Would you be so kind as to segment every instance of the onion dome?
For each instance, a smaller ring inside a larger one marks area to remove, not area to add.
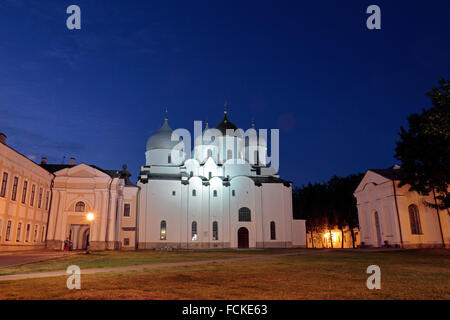
[[[226,135],[226,130],[228,129],[232,129],[233,131],[238,129],[238,127],[234,124],[228,120],[227,115],[227,111],[225,108],[224,113],[224,117],[222,121],[214,127],[217,129],[221,131],[223,135]]]
[[[151,135],[147,141],[146,149],[147,151],[157,149],[168,149],[170,150],[174,148],[180,141],[172,141],[172,136],[173,130],[168,123],[168,117],[166,116],[163,126],[157,131],[152,135]],[[178,136],[175,137],[178,138]]]

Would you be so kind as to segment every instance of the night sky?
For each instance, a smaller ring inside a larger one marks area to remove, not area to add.
[[[407,124],[406,116],[430,105],[426,94],[441,76],[450,78],[450,1],[367,1],[357,0],[335,1],[230,1],[56,0],[50,1],[0,0],[0,131],[8,136],[7,144],[38,162],[43,155],[52,163],[61,163],[64,157],[109,169],[119,169],[125,162],[136,179],[140,166],[145,164],[144,152],[147,138],[162,125],[165,107],[169,108],[169,122],[172,127],[193,130],[193,121],[207,119],[213,126],[222,119],[224,101],[229,100],[229,119],[243,129],[249,128],[253,117],[258,128],[280,128],[280,175],[298,185],[313,181],[324,181],[334,174],[343,175],[365,171],[369,168],[385,168],[397,163],[393,156],[399,126]],[[82,13],[82,30],[66,29],[66,8],[72,4],[80,5]],[[366,9],[371,3],[381,6],[381,30],[368,30]]]

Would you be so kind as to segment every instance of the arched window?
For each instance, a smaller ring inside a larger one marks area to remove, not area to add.
[[[196,196],[196,191],[194,188],[192,191],[192,196]]]
[[[272,221],[270,223],[270,232],[271,240],[276,240],[276,232],[275,223],[276,222]]]
[[[80,201],[76,203],[75,208],[75,212],[84,212],[85,210],[85,203],[81,201]]]
[[[259,155],[258,151],[254,151],[254,162],[255,164],[259,164]]]
[[[160,229],[160,240],[166,240],[166,222],[164,219],[162,222],[161,220]]]
[[[212,225],[213,233],[212,240],[216,240],[220,239],[218,237],[218,225],[217,221],[214,221]]]
[[[168,163],[171,164],[172,162],[171,155],[168,155]]]
[[[227,160],[233,159],[232,158],[232,150],[227,150]]]
[[[193,177],[193,173],[194,175],[193,171],[190,171],[190,177]]]
[[[213,150],[209,149],[207,151],[207,158],[213,157],[212,156],[212,151]]]
[[[412,204],[408,206],[409,215],[410,219],[411,233],[414,234],[422,234],[422,230],[421,225],[419,211],[417,206],[413,204]]]
[[[243,207],[239,209],[239,221],[241,221],[246,222],[251,221],[251,213],[250,209],[246,207]]]
[[[217,190],[214,190],[213,193],[213,197],[217,197]]]
[[[196,241],[198,236],[197,235],[197,223],[198,222],[194,221],[192,223],[192,241]]]
[[[20,222],[19,222],[17,227],[16,242],[20,242],[21,234],[22,223]]]
[[[209,172],[208,175],[209,179],[213,178],[212,177],[212,172]]]

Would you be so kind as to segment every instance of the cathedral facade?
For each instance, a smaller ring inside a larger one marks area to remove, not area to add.
[[[267,141],[259,136],[254,126],[244,134],[229,120],[225,111],[223,120],[213,128],[209,128],[208,123],[202,134],[195,138],[192,156],[187,159],[183,144],[171,128],[166,117],[163,126],[148,139],[146,149],[146,165],[142,166],[138,184],[140,189],[138,221],[138,247],[143,249],[156,248],[284,248],[306,246],[305,220],[293,220],[291,182],[282,179],[276,174],[276,170],[266,165],[267,153]]]

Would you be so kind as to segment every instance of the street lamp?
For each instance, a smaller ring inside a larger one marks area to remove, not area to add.
[[[92,212],[88,212],[90,213],[87,213],[86,218],[88,220],[89,224],[89,240],[86,245],[86,254],[90,254],[90,248],[91,230],[91,222],[94,220],[95,216]]]

